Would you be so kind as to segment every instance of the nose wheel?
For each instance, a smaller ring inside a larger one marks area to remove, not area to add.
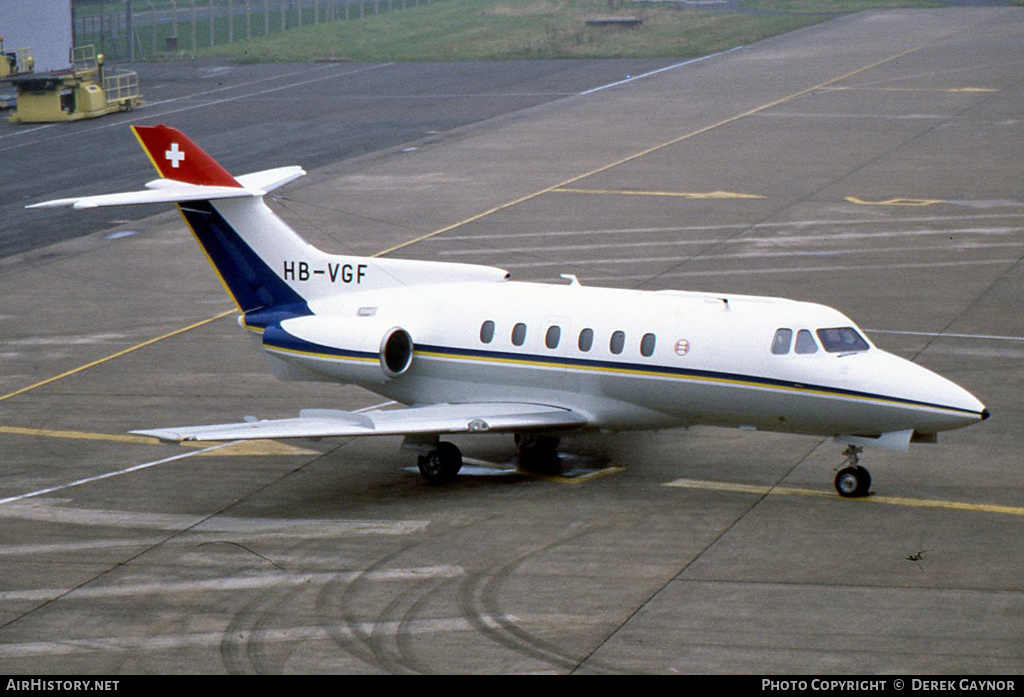
[[[863,451],[860,446],[849,445],[844,452],[846,458],[838,470],[835,479],[835,488],[840,496],[850,498],[868,496],[871,485],[871,476],[868,470],[859,464],[859,454]]]

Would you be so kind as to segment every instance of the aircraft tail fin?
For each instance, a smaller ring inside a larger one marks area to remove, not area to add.
[[[152,203],[174,203],[242,314],[247,327],[259,331],[285,318],[311,313],[309,303],[344,293],[398,285],[473,280],[504,281],[508,273],[491,267],[328,254],[310,245],[264,203],[265,194],[305,174],[301,167],[283,167],[235,177],[179,130],[161,125],[131,127],[161,178],[146,184],[146,190],[62,199],[35,204],[32,208],[70,206],[78,209]]]
[[[238,187],[242,186],[230,173],[179,130],[163,125],[155,126],[131,126],[132,130],[144,150],[161,177],[193,185]]]

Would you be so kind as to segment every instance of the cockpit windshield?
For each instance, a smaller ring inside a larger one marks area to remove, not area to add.
[[[776,330],[771,345],[771,353],[775,355],[788,355],[791,350],[798,354],[808,355],[817,353],[819,349],[818,341],[827,353],[845,354],[868,351],[870,346],[857,330],[852,327],[837,327],[818,329],[813,333],[807,329],[799,329],[796,333],[796,339],[794,343],[794,330],[790,328],[780,328]]]
[[[870,347],[863,337],[852,327],[818,329],[816,333],[825,351],[832,353],[846,353],[867,351]]]

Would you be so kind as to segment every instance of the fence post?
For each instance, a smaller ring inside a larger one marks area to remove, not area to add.
[[[151,55],[155,55],[157,50],[157,17],[156,8],[152,0],[147,0],[150,6],[151,18],[151,30],[152,34],[151,39]]]
[[[129,61],[135,61],[134,44],[132,40],[133,29],[132,12],[132,0],[126,0],[125,7],[126,24],[128,36],[127,47],[127,57]],[[102,21],[103,14],[101,9],[100,19],[101,25],[101,39],[100,44],[102,50]]]
[[[178,35],[178,11],[177,0],[171,0],[172,9],[172,13],[173,35],[175,43],[175,48],[177,48],[176,44]]]

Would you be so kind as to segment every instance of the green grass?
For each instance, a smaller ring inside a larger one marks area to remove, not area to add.
[[[667,57],[685,58],[703,55],[752,42],[822,21],[816,16],[768,16],[682,10],[669,6],[615,0],[611,11],[607,0],[440,0],[432,4],[358,20],[311,26],[244,42],[199,51],[200,56],[216,56],[241,62],[300,61],[343,59],[362,61],[459,61],[556,58]],[[642,19],[640,26],[588,26],[586,18],[630,15]]]
[[[944,2],[937,0],[743,0],[742,6],[747,9],[769,12],[781,12],[801,14],[820,13],[852,13],[875,9],[904,8],[933,8],[947,6]]]

